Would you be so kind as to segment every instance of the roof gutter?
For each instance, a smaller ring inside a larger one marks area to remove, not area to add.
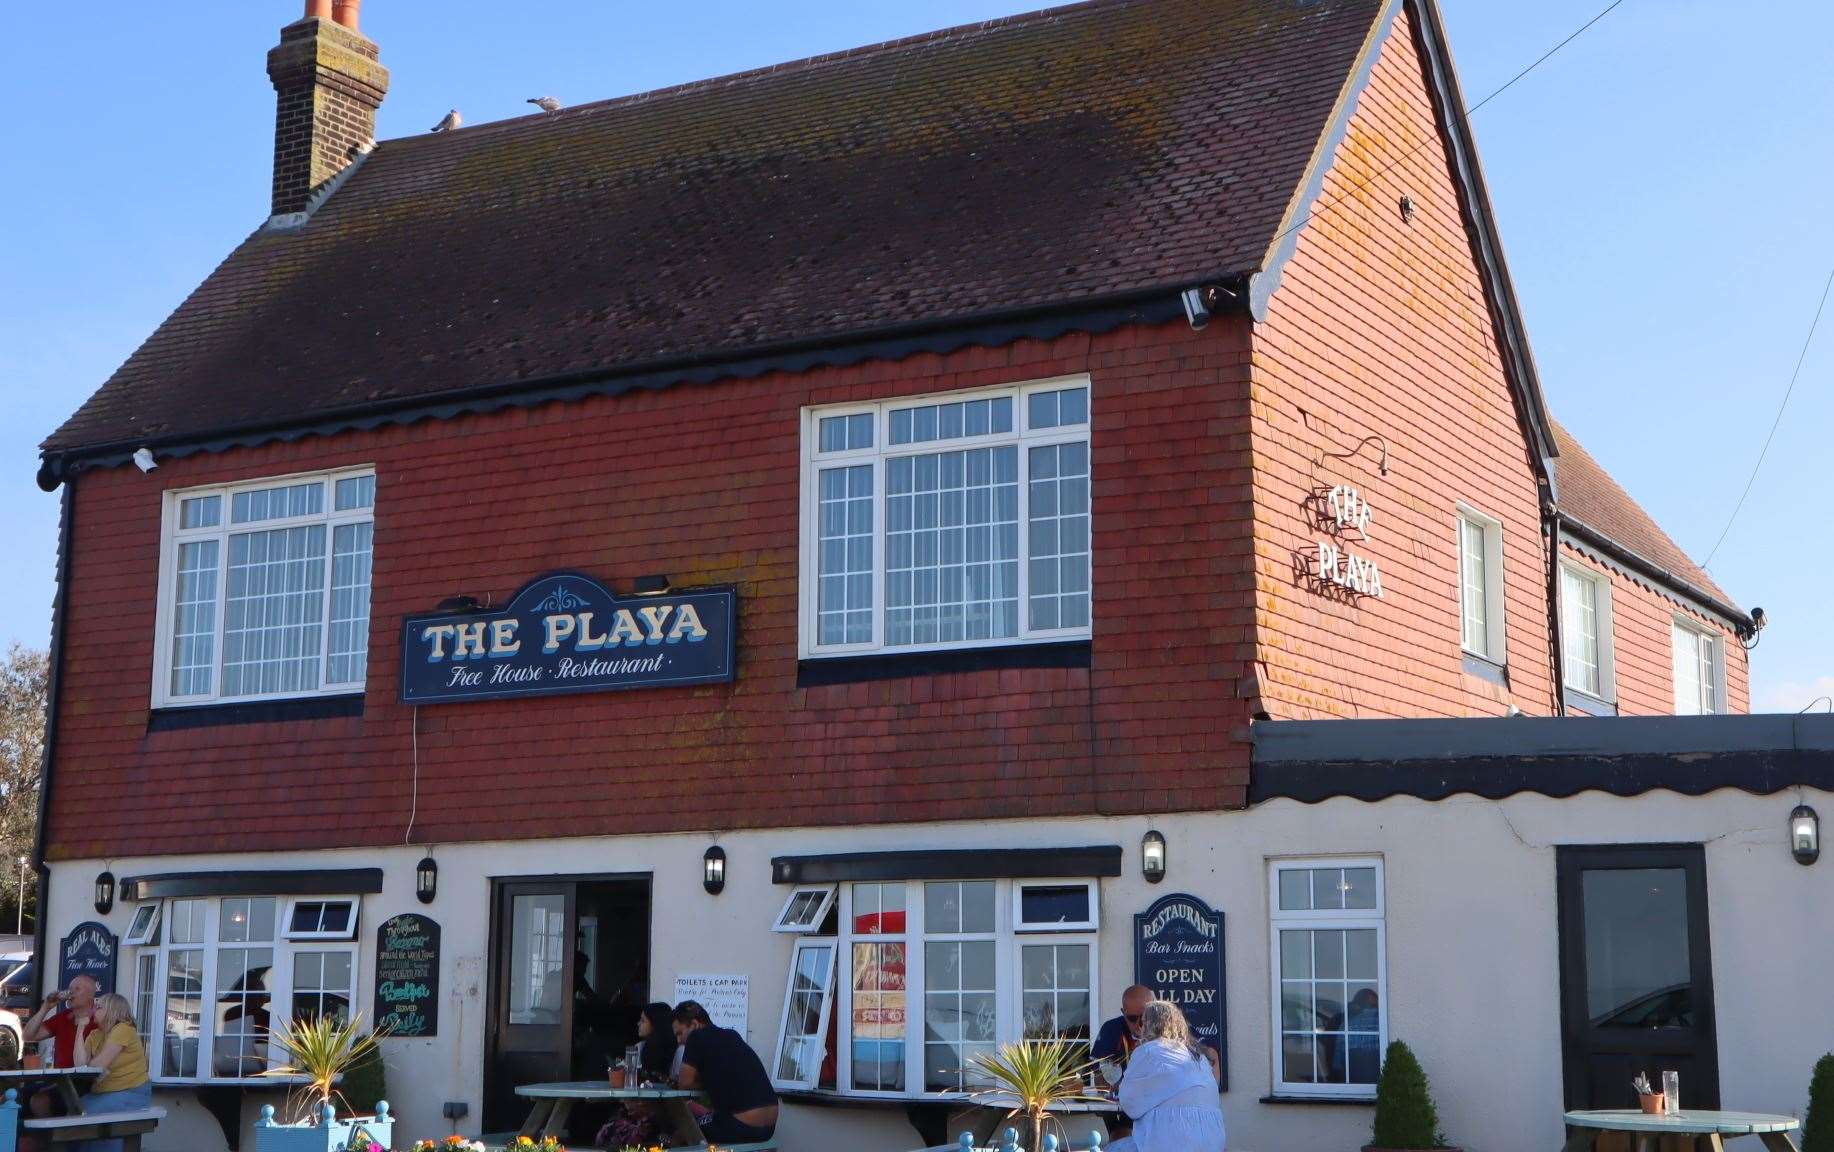
[[[1556,511],[1555,518],[1560,531],[1580,538],[1639,574],[1663,584],[1683,598],[1693,602],[1695,606],[1722,618],[1743,639],[1755,634],[1755,623],[1749,614],[1654,561],[1623,545],[1601,531],[1575,519],[1567,513]]]
[[[875,328],[831,336],[559,374],[404,397],[338,409],[304,421],[261,422],[163,438],[156,436],[43,452],[36,482],[49,492],[82,468],[120,466],[142,446],[169,457],[321,434],[572,399],[728,379],[743,379],[777,371],[797,372],[825,366],[844,366],[871,359],[897,359],[920,352],[944,353],[971,346],[994,347],[1024,338],[1051,339],[1072,331],[1105,332],[1127,324],[1159,324],[1186,316],[1182,294],[1191,287],[1224,289],[1214,295],[1217,311],[1247,312],[1249,273],[1234,272],[1097,297]]]
[[[32,858],[32,864],[36,877],[36,910],[33,944],[41,980],[48,969],[46,927],[50,888],[50,873],[44,862],[53,790],[55,753],[58,734],[59,707],[66,628],[75,506],[73,484],[65,487],[62,498],[56,580],[48,663],[45,727]]]

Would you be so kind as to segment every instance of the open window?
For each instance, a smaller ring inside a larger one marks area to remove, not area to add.
[[[347,941],[355,939],[357,927],[356,900],[350,898],[330,899],[295,900],[290,904],[287,919],[286,939],[293,941],[325,940],[330,941]]]
[[[123,942],[126,946],[142,946],[155,945],[159,943],[160,914],[162,905],[162,901],[153,901],[138,907]]]
[[[1022,882],[1013,884],[1013,931],[1092,931],[1100,927],[1095,887],[1091,881],[1074,880],[1070,881]]]
[[[796,887],[786,901],[773,927],[774,932],[805,935],[817,932],[824,922],[835,897],[835,885]]]
[[[830,938],[798,940],[790,968],[779,1047],[772,1071],[773,1082],[780,1088],[811,1090],[817,1087],[826,1057],[836,964],[837,940]]]

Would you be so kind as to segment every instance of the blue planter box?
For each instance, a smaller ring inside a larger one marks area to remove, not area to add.
[[[255,1127],[255,1152],[345,1152],[352,1136],[360,1132],[366,1135],[384,1150],[391,1147],[393,1119],[385,1100],[377,1104],[375,1117],[338,1120],[331,1106],[326,1106],[318,1124],[285,1124],[275,1121],[273,1105],[264,1105]]]

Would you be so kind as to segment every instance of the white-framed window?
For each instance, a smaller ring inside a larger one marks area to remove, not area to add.
[[[1095,898],[1094,884],[1079,880],[1019,880],[854,881],[839,886],[838,936],[806,936],[797,940],[773,1076],[780,1087],[832,1087],[844,1094],[887,1097],[960,1096],[981,1087],[972,1069],[973,1058],[1023,1038],[1091,1039],[1099,997],[1096,938],[1092,931],[1070,932],[1064,919],[1021,926],[1022,888],[1034,888],[1067,915],[1073,889]],[[833,948],[832,1006],[818,992],[823,946]],[[822,1065],[830,1053],[829,1032],[833,1032],[833,1081],[820,1081]],[[1076,908],[1092,928],[1099,918],[1093,908]],[[1034,914],[1045,910],[1034,898]]]
[[[357,916],[357,901],[353,899],[326,899],[314,898],[292,900],[287,913],[286,939],[294,941],[334,940],[352,940],[355,936]]]
[[[1496,664],[1506,663],[1504,612],[1502,527],[1501,522],[1461,503],[1456,519],[1458,549],[1461,622],[1461,647],[1465,652]]]
[[[786,1088],[816,1089],[827,1052],[827,1036],[833,1001],[837,943],[833,938],[797,940],[792,957],[776,1060],[772,1075],[774,1082]]]
[[[1679,617],[1672,622],[1672,664],[1676,715],[1718,714],[1725,711],[1724,667],[1721,637]]]
[[[1067,881],[1063,882],[1014,882],[1013,887],[1013,916],[1016,931],[1056,931],[1077,930],[1094,931],[1099,928],[1098,905],[1095,882],[1091,881]]]
[[[1564,687],[1606,701],[1615,699],[1611,600],[1609,580],[1602,574],[1576,564],[1563,562],[1561,566],[1560,613]]]
[[[156,901],[141,905],[137,908],[123,941],[126,946],[137,946],[159,943],[160,914],[163,904]]]
[[[352,916],[351,934],[341,943],[292,944],[281,917],[289,902],[277,897],[176,898],[141,905],[134,916],[137,924],[148,907],[159,908],[133,958],[134,987],[132,998],[148,1053],[151,1075],[162,1080],[255,1079],[285,1061],[270,1041],[273,1020],[306,1019],[325,1014],[348,1018],[356,1001],[358,954],[354,940],[357,899],[346,897],[293,902],[348,907]]]
[[[1275,1095],[1373,1097],[1387,1036],[1385,964],[1385,891],[1382,860],[1371,857],[1270,861],[1269,890],[1273,1023],[1279,1041],[1273,1052]]]
[[[1084,375],[997,389],[808,409],[804,411],[803,542],[800,654],[814,656],[974,647],[1085,637],[1090,634],[1090,384]]]
[[[773,927],[773,931],[794,934],[807,934],[815,932],[821,928],[835,897],[835,885],[830,884],[794,888],[787,899]]]
[[[367,665],[375,477],[372,469],[361,468],[167,492],[163,508],[162,552],[153,683],[155,707],[359,692],[363,689]]]

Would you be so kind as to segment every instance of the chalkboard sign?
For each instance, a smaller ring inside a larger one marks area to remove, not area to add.
[[[57,990],[68,989],[73,978],[82,974],[94,978],[101,994],[114,993],[116,980],[117,939],[102,923],[84,922],[74,928],[61,942]]]
[[[1156,998],[1178,1004],[1200,1041],[1215,1048],[1221,1057],[1222,1089],[1227,1090],[1226,1014],[1224,992],[1223,915],[1192,895],[1172,894],[1157,900],[1146,912],[1135,915],[1135,982],[1152,990]]]
[[[440,931],[438,923],[421,914],[402,914],[386,920],[378,929],[374,1019],[376,1026],[396,1037],[425,1037],[437,1034]]]

